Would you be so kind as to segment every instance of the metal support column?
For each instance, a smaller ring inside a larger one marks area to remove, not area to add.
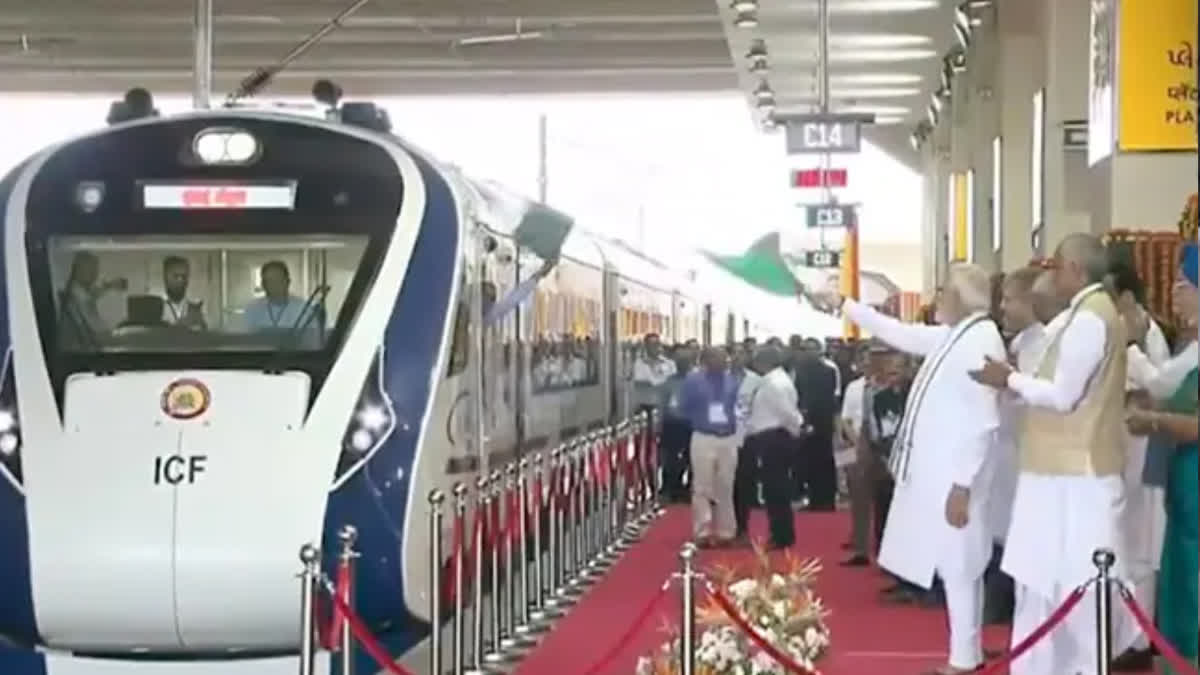
[[[213,22],[213,0],[195,0],[194,29],[193,95],[193,107],[197,109],[207,109],[211,107],[212,86]]]

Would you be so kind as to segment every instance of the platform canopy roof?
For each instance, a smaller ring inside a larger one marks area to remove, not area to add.
[[[715,0],[370,0],[280,77],[273,91],[284,94],[305,94],[316,77],[330,77],[355,94],[422,95],[584,92],[733,91],[737,85]],[[135,81],[158,91],[189,91],[193,56],[194,0],[0,0],[0,88],[8,91],[118,91]],[[214,0],[216,89],[226,92],[255,68],[271,64],[349,5],[353,0]]]
[[[744,92],[753,108],[755,91],[765,80],[773,90],[780,113],[810,110],[816,99],[817,0],[759,0],[754,27],[735,26],[740,0],[370,0],[279,77],[270,91],[277,96],[306,94],[316,78],[331,77],[353,95],[534,94],[596,92]],[[0,91],[113,94],[137,83],[161,94],[191,90],[195,0],[0,0]],[[940,78],[945,53],[954,43],[955,0],[830,0],[832,93],[835,111],[873,112],[881,125],[871,134],[893,153],[925,111]],[[215,92],[227,92],[254,69],[272,64],[348,6],[353,0],[214,0]],[[750,73],[746,54],[756,42],[766,46],[768,71]]]

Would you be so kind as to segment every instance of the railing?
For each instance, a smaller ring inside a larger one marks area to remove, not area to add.
[[[658,501],[657,443],[653,419],[645,412],[619,424],[574,438],[546,453],[534,453],[477,478],[473,486],[457,483],[448,495],[436,489],[429,494],[430,570],[429,606],[431,621],[429,673],[447,673],[444,620],[449,613],[449,672],[455,675],[486,675],[494,667],[514,663],[640,538],[648,524],[663,511]],[[313,675],[317,653],[322,646],[339,653],[342,675],[353,675],[354,640],[392,675],[412,675],[396,663],[353,610],[353,596],[356,530],[348,525],[338,534],[341,543],[336,578],[330,579],[321,572],[321,552],[310,543],[301,549],[301,598],[300,675]],[[333,606],[333,620],[322,627],[316,619],[316,598],[327,593]],[[445,555],[441,535],[450,517],[450,553]]]
[[[1098,573],[1073,590],[1048,618],[1005,653],[977,669],[977,675],[996,675],[1007,670],[1012,663],[1049,635],[1074,612],[1090,590],[1095,589],[1096,675],[1111,675],[1113,656],[1113,592],[1117,593],[1133,619],[1177,675],[1199,675],[1196,667],[1178,652],[1154,626],[1153,621],[1137,603],[1129,586],[1111,574],[1116,556],[1109,550],[1098,550],[1091,556]],[[698,590],[708,596],[734,626],[760,650],[793,675],[818,675],[818,671],[799,663],[788,654],[785,646],[772,643],[754,624],[752,619],[742,615],[735,600],[694,567],[695,549],[689,542],[680,551],[680,570],[668,578],[643,611],[639,613],[618,642],[590,667],[578,670],[585,675],[595,675],[606,670],[642,629],[665,593],[677,582],[680,592],[679,637],[676,658],[678,675],[693,675],[698,672],[695,612]]]

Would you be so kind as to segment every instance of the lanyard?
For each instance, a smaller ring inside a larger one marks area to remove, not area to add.
[[[963,321],[945,341],[933,358],[926,359],[919,370],[915,381],[910,390],[910,396],[901,423],[893,442],[892,451],[889,458],[889,469],[898,482],[907,479],[911,456],[911,452],[915,423],[935,375],[949,354],[952,348],[971,327],[988,319],[986,314],[978,313]]]

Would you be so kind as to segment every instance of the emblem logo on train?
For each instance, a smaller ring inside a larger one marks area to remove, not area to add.
[[[177,380],[168,385],[161,397],[161,408],[165,414],[175,419],[184,420],[193,419],[203,414],[208,408],[211,401],[210,391],[206,385],[198,380],[189,378]]]

